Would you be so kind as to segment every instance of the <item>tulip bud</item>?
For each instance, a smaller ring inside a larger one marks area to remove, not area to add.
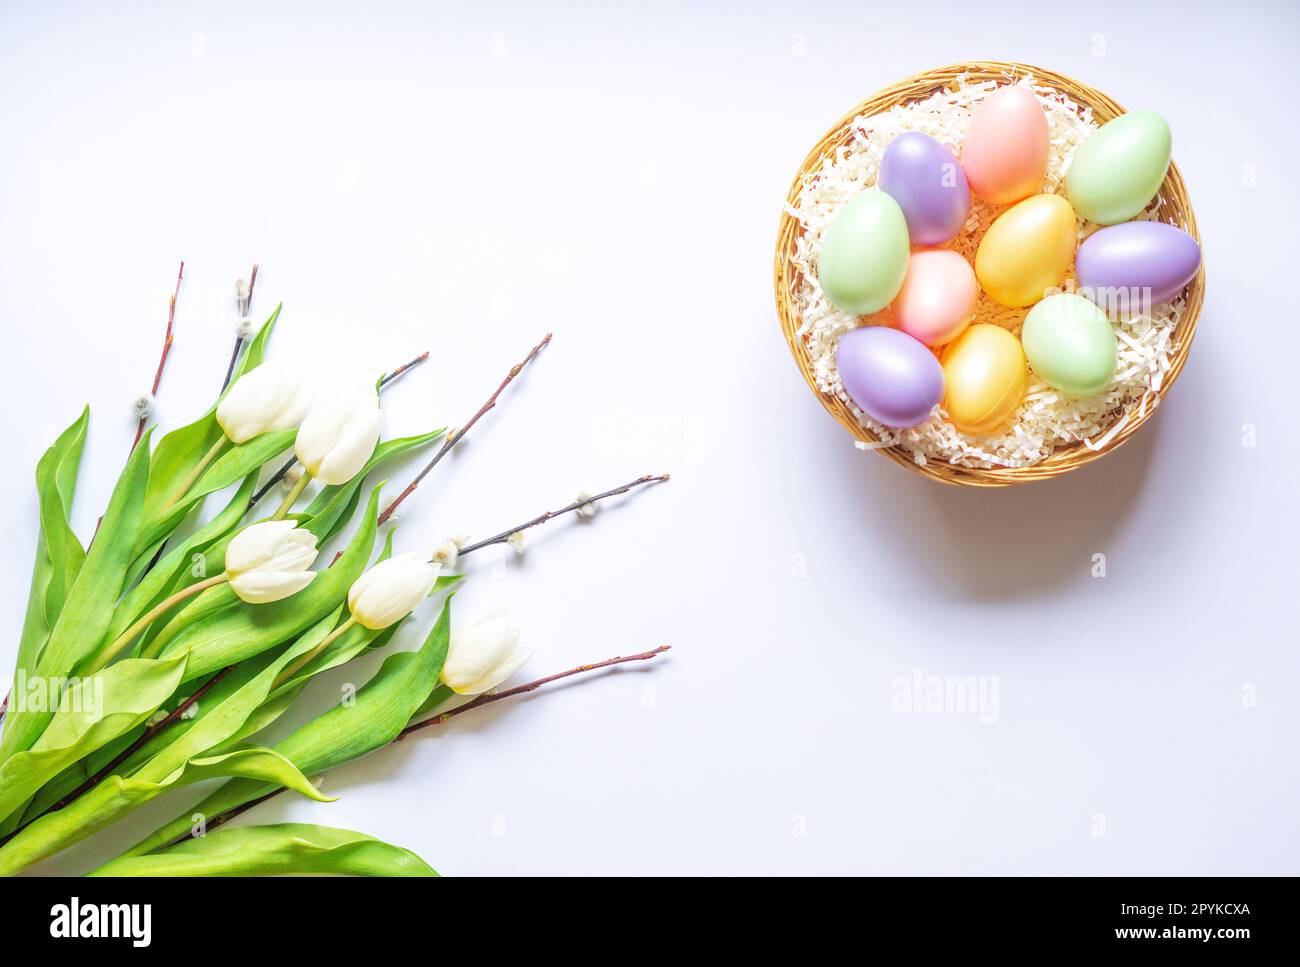
[[[487,691],[504,681],[530,659],[534,651],[519,646],[519,631],[508,625],[506,612],[501,608],[487,614],[475,623],[452,634],[448,653],[440,673],[441,681],[458,694],[477,695]]]
[[[320,394],[302,422],[295,444],[296,455],[312,476],[325,484],[336,485],[348,482],[361,470],[372,454],[379,439],[381,420],[377,393],[373,385],[365,384],[339,390],[331,388]]]
[[[317,574],[309,569],[317,555],[317,539],[314,534],[297,526],[294,521],[280,520],[253,524],[237,534],[229,543],[225,557],[226,575],[233,590],[245,602],[255,604],[269,603],[291,596],[309,585]]]
[[[246,373],[233,385],[218,405],[215,416],[226,437],[238,445],[264,433],[293,428],[303,420],[312,398],[312,393],[299,372],[294,368],[267,361]]]
[[[372,630],[381,630],[401,620],[429,595],[438,578],[440,568],[427,562],[421,553],[406,553],[380,562],[361,575],[351,586],[348,596],[348,606],[352,616],[358,623]]]

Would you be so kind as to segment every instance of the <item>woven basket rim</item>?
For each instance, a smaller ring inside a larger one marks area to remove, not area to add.
[[[1175,347],[1168,372],[1150,404],[1130,417],[1123,427],[1104,445],[1093,449],[1081,443],[1059,448],[1043,461],[1025,468],[969,468],[932,460],[921,466],[901,447],[873,447],[874,451],[917,474],[948,484],[983,487],[1000,487],[1057,477],[1102,457],[1127,442],[1152,415],[1176,381],[1190,352],[1204,298],[1205,270],[1202,245],[1202,263],[1195,278],[1189,284],[1185,308],[1174,333]],[[787,206],[793,207],[808,177],[821,168],[824,159],[846,140],[850,123],[862,114],[875,114],[895,105],[921,99],[961,79],[974,80],[996,79],[1009,82],[1030,74],[1038,84],[1066,93],[1075,103],[1092,108],[1094,118],[1101,124],[1127,111],[1109,96],[1067,75],[1025,63],[990,61],[948,65],[904,78],[859,103],[836,122],[804,158],[786,196]],[[797,330],[799,321],[793,298],[802,277],[792,258],[800,224],[785,208],[780,219],[775,256],[775,290],[778,314],[786,343],[811,390],[828,410],[856,439],[864,443],[878,443],[871,430],[861,426],[841,400],[818,390],[806,345]],[[1161,219],[1181,227],[1201,243],[1187,188],[1173,160],[1158,193]]]

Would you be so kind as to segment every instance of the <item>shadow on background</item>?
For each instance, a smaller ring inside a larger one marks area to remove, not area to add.
[[[977,599],[1030,597],[1048,592],[1068,579],[1088,574],[1093,553],[1106,551],[1138,505],[1161,422],[1154,419],[1120,449],[1091,464],[1054,479],[995,490],[941,485],[902,469],[877,456],[846,448],[843,460],[859,464],[850,471],[865,492],[860,505],[867,511],[874,552],[887,554],[894,569],[910,573],[918,585]]]

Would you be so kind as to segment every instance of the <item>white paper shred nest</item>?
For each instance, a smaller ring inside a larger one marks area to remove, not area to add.
[[[921,466],[931,460],[978,468],[1030,466],[1047,458],[1058,447],[1082,442],[1091,449],[1102,449],[1132,419],[1139,419],[1153,408],[1177,346],[1173,337],[1184,308],[1184,297],[1114,323],[1120,346],[1115,380],[1104,393],[1080,399],[1065,396],[1030,375],[1025,396],[1011,423],[995,437],[975,438],[959,434],[940,405],[922,426],[899,430],[883,427],[860,410],[843,389],[833,355],[840,336],[863,323],[863,319],[840,311],[825,298],[817,279],[817,259],[824,229],[841,207],[863,190],[874,186],[884,149],[898,135],[911,130],[930,134],[957,155],[975,107],[999,85],[991,80],[970,84],[960,77],[958,91],[940,91],[925,99],[853,120],[851,144],[838,150],[806,181],[789,213],[802,225],[793,260],[802,276],[794,298],[800,319],[798,332],[809,352],[818,390],[842,399],[862,426],[870,429],[881,442],[860,446],[860,450],[899,445]],[[1097,127],[1089,107],[1078,105],[1065,95],[1025,77],[1016,82],[1033,92],[1047,112],[1050,142],[1049,163],[1043,192],[1055,192],[1061,187],[1073,152]],[[946,245],[973,263],[978,243],[994,218],[1005,209],[973,198],[965,230]],[[1029,309],[1012,309],[996,303],[980,292],[974,323],[995,323],[1017,334]],[[867,325],[890,324],[889,308],[865,318]],[[1139,218],[1157,221],[1157,198]],[[1072,267],[1063,288],[1068,292],[1075,284]],[[1091,231],[1080,221],[1080,240]]]

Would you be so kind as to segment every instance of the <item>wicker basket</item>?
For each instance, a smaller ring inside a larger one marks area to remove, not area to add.
[[[850,124],[858,115],[878,113],[893,106],[925,98],[943,87],[954,87],[959,75],[975,82],[992,79],[1008,82],[1030,73],[1037,83],[1059,90],[1081,105],[1090,106],[1099,124],[1125,113],[1123,108],[1107,96],[1067,76],[1027,65],[998,62],[977,62],[938,68],[900,81],[851,109],[816,145],[801,165],[787,198],[793,206],[806,178],[821,167],[825,158],[850,141]],[[1094,450],[1080,443],[1058,449],[1044,461],[1029,467],[985,469],[963,467],[932,460],[921,466],[899,447],[877,448],[877,452],[916,473],[953,485],[997,487],[1054,477],[1088,463],[1119,447],[1135,433],[1157,407],[1148,405],[1142,415],[1135,415],[1106,445]],[[842,400],[818,391],[812,374],[810,355],[799,334],[795,298],[802,276],[792,260],[800,226],[788,213],[782,215],[775,254],[775,283],[777,307],[783,332],[797,365],[814,392],[835,418],[862,442],[877,442],[871,431],[860,425]],[[1188,356],[1203,300],[1204,266],[1189,286],[1186,307],[1174,335],[1175,345],[1171,365],[1157,396],[1163,399],[1173,385]],[[1159,193],[1158,210],[1163,221],[1179,226],[1200,240],[1186,188],[1176,165],[1171,163]]]

